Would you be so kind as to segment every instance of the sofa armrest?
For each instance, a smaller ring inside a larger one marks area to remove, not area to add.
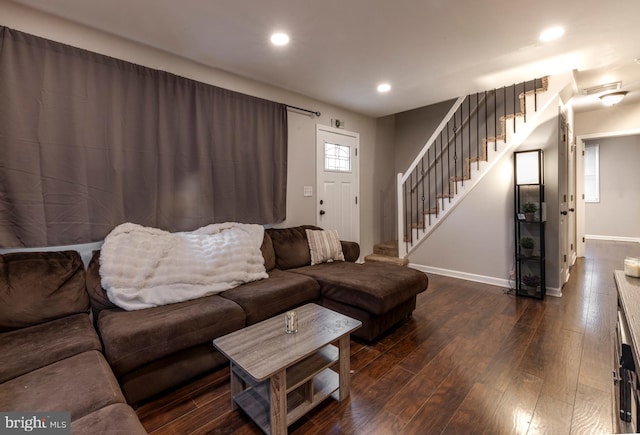
[[[342,248],[345,261],[354,262],[359,258],[360,254],[360,248],[358,242],[345,241],[341,241]]]

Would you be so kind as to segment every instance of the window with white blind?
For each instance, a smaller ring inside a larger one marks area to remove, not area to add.
[[[584,152],[584,198],[585,202],[599,202],[599,144],[586,144]]]

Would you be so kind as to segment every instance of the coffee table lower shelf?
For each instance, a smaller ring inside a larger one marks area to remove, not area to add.
[[[286,369],[286,416],[285,425],[289,426],[330,396],[340,401],[339,392],[340,381],[338,373],[331,369],[339,361],[339,352],[337,346],[328,345],[296,364]],[[241,391],[233,395],[233,401],[267,434],[271,434],[271,402],[270,379],[258,383],[239,367],[231,363],[231,375],[235,382],[242,384]]]

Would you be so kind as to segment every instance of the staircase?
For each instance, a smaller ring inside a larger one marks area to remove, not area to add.
[[[374,253],[365,257],[365,262],[381,262],[394,264],[402,266],[407,266],[409,262],[407,258],[399,258],[398,241],[394,240],[381,243],[374,245]]]
[[[406,265],[408,261],[407,255],[419,246],[496,163],[506,153],[511,152],[525,140],[536,127],[539,115],[553,101],[564,85],[560,79],[551,89],[549,76],[459,98],[455,103],[408,169],[398,175],[397,195],[398,199],[398,240],[375,245],[373,254],[365,257],[365,261],[383,261]]]

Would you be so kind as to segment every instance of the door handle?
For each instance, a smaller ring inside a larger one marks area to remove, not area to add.
[[[574,208],[570,208],[569,210],[570,212],[574,212],[576,210]]]
[[[324,215],[326,212],[324,210],[320,210],[319,213],[320,215]]]
[[[560,213],[563,215],[567,215],[569,213],[566,211],[561,211]]]

